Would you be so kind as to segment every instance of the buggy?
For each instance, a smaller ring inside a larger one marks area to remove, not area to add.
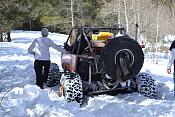
[[[82,103],[84,97],[87,96],[106,94],[111,95],[115,95],[121,93],[127,93],[138,92],[148,97],[152,98],[156,98],[156,89],[154,81],[150,75],[146,73],[139,73],[143,65],[144,61],[144,54],[141,47],[138,42],[134,39],[128,36],[126,30],[123,28],[114,28],[80,27],[74,27],[70,32],[67,40],[64,44],[64,48],[69,52],[66,54],[62,54],[61,59],[62,67],[64,71],[63,72],[59,72],[58,67],[51,67],[50,73],[49,77],[50,81],[56,77],[59,85],[59,95],[65,97],[66,101],[70,102],[75,101]],[[75,41],[71,44],[69,43],[73,36],[75,37]],[[54,76],[53,72],[55,68],[58,72]]]

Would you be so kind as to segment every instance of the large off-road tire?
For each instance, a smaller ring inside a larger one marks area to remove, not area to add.
[[[147,97],[156,99],[156,86],[155,81],[149,73],[143,72],[141,73],[139,73],[136,77],[137,88],[139,93]]]
[[[47,85],[49,87],[53,87],[59,84],[60,79],[61,77],[59,67],[56,63],[51,63],[50,65],[49,76],[48,74]]]
[[[60,95],[63,95],[64,96],[66,101],[68,102],[77,101],[78,103],[82,103],[83,97],[83,89],[81,80],[80,76],[76,73],[67,73],[62,75],[60,83],[61,83],[60,90]]]
[[[123,78],[125,77],[122,77],[122,81],[126,81],[127,80],[133,76],[137,75],[141,69],[143,65],[144,59],[144,55],[141,47],[138,43],[138,42],[131,38],[126,36],[122,36],[120,37],[116,37],[110,40],[105,46],[102,51],[102,60],[103,66],[105,73],[115,81],[115,80],[119,80],[118,76],[123,73],[119,72],[117,72],[117,68],[119,68],[117,62],[119,58],[117,57],[122,53],[124,53],[127,59],[127,63],[129,63],[129,71],[130,69],[129,77]],[[120,73],[118,74],[115,73]]]

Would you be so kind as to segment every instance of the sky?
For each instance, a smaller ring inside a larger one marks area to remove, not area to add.
[[[0,111],[0,117],[65,117],[126,117],[175,117],[175,97],[173,97],[173,90],[174,86],[172,76],[172,74],[167,74],[166,71],[167,60],[167,55],[160,53],[158,64],[155,64],[155,58],[146,53],[145,58],[144,64],[140,72],[145,72],[149,73],[156,82],[157,90],[157,99],[150,99],[136,92],[129,94],[119,94],[115,96],[101,95],[93,97],[89,97],[87,104],[82,107],[76,102],[71,102],[69,103],[64,100],[64,97],[59,97],[57,88],[46,88],[43,90],[35,85],[35,73],[33,67],[34,57],[26,52],[27,50],[33,40],[41,36],[40,32],[36,31],[25,31],[20,30],[11,32],[12,42],[1,42],[0,45],[0,103],[1,104]],[[56,44],[61,45],[66,41],[67,35],[53,33],[49,33],[49,38],[51,38]],[[51,55],[51,62],[56,63],[61,69],[60,56],[61,56],[59,52],[53,49],[50,49]]]

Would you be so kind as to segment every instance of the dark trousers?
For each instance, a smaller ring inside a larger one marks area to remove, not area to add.
[[[50,67],[50,61],[48,60],[49,61],[39,60],[35,60],[34,65],[35,72],[36,76],[36,85],[38,85],[42,90],[43,88],[43,83],[47,81],[48,77],[48,75]]]

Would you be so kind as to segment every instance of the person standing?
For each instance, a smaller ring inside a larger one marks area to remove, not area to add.
[[[171,68],[173,64],[174,66],[173,74],[174,88],[174,97],[175,95],[175,40],[174,40],[171,45],[169,49],[170,50],[170,54],[169,59],[167,66],[167,73],[170,74],[171,74]]]
[[[36,76],[36,85],[38,85],[42,90],[43,88],[43,83],[47,81],[48,77],[48,75],[50,67],[50,55],[49,48],[51,47],[62,53],[66,53],[68,52],[59,45],[56,45],[51,39],[47,37],[49,33],[47,28],[43,28],[41,31],[41,33],[42,37],[34,39],[34,40],[30,46],[29,45],[28,52],[29,54],[33,54],[35,59],[34,63],[34,67]]]

